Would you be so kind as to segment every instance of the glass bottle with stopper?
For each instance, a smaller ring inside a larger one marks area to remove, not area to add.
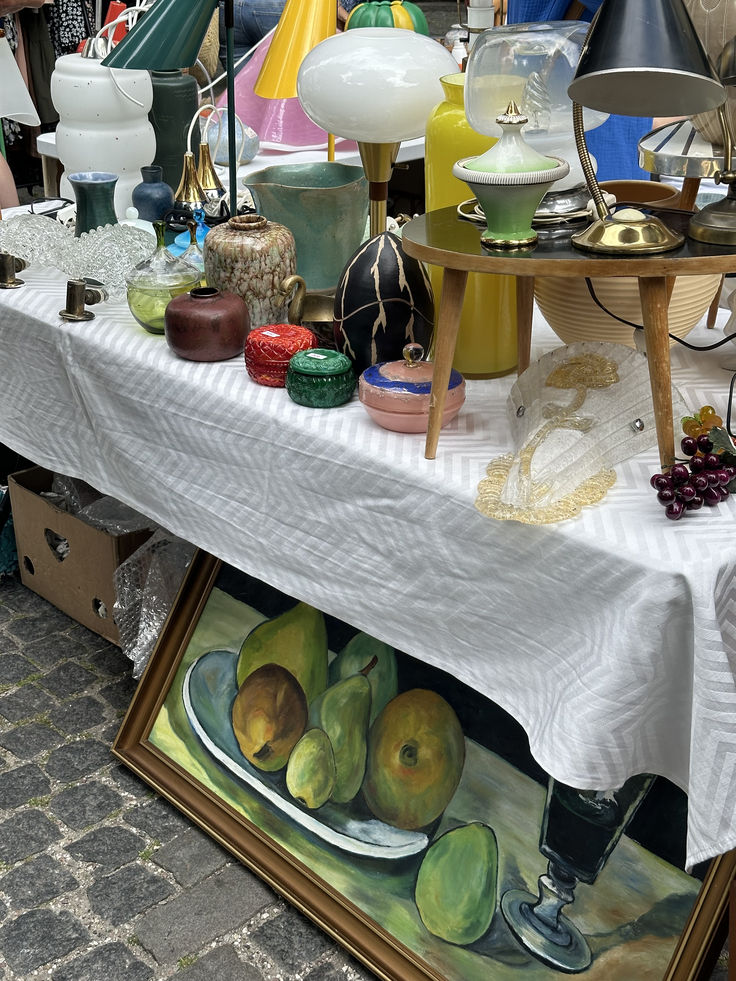
[[[180,258],[184,261],[189,263],[199,270],[201,276],[201,280],[199,285],[203,287],[207,285],[206,280],[204,266],[204,256],[198,240],[199,216],[203,221],[204,215],[202,211],[196,211],[194,217],[187,220],[187,228],[190,239],[189,245],[182,254]]]
[[[175,296],[199,286],[201,278],[199,270],[189,262],[173,256],[164,245],[165,221],[158,220],[153,223],[157,238],[156,250],[150,257],[137,264],[126,276],[127,297],[129,308],[136,321],[150,333],[164,334],[164,314],[169,301]]]

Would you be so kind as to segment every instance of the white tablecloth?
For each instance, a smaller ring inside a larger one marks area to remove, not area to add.
[[[451,673],[493,699],[523,723],[536,759],[555,777],[572,785],[604,789],[644,770],[664,775],[689,793],[688,863],[693,863],[736,846],[736,620],[734,500],[669,523],[647,481],[658,468],[657,452],[642,454],[618,468],[618,481],[602,503],[561,524],[538,527],[487,519],[474,509],[475,490],[489,460],[510,448],[503,406],[513,379],[469,382],[467,402],[456,422],[442,432],[436,462],[423,459],[424,436],[392,434],[373,425],[357,400],[336,410],[311,410],[292,403],[285,391],[258,386],[249,379],[241,359],[207,366],[176,359],[164,341],[137,328],[124,303],[97,306],[91,323],[63,323],[57,315],[65,300],[65,280],[55,271],[30,268],[23,273],[27,288],[0,293],[0,440],[47,467],[79,477],[146,513],[167,528],[253,575]],[[711,353],[672,352],[675,380],[693,409],[709,401],[725,412],[729,375],[719,366],[730,346]],[[537,317],[532,355],[538,355],[560,343]],[[700,328],[690,338],[704,343],[721,335]]]

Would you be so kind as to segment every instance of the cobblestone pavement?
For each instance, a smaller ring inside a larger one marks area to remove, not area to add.
[[[135,686],[129,660],[115,647],[69,619],[12,578],[0,578],[0,980],[5,981],[147,981],[174,977],[191,981],[371,981],[374,976],[116,760],[109,750]]]

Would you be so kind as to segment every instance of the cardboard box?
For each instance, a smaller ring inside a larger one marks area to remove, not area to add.
[[[115,594],[113,576],[118,565],[133,553],[153,532],[148,530],[117,534],[108,533],[61,509],[40,494],[51,490],[53,473],[38,466],[8,476],[8,481],[21,580],[25,585],[81,624],[119,646],[119,634],[112,617]]]

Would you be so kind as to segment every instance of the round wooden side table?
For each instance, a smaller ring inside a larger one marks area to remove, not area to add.
[[[403,227],[402,240],[407,255],[444,268],[443,288],[436,324],[434,364],[425,457],[435,459],[440,432],[443,408],[448,387],[468,272],[481,272],[516,276],[519,374],[529,366],[535,276],[574,277],[638,277],[660,461],[665,468],[675,462],[667,307],[675,276],[730,272],[736,269],[736,251],[726,247],[708,245],[686,238],[682,247],[654,255],[611,256],[584,252],[572,247],[569,237],[541,237],[535,247],[513,251],[490,251],[481,247],[479,225],[459,217],[454,206],[433,211],[414,219]],[[690,212],[659,210],[658,215],[672,227],[685,233]]]

